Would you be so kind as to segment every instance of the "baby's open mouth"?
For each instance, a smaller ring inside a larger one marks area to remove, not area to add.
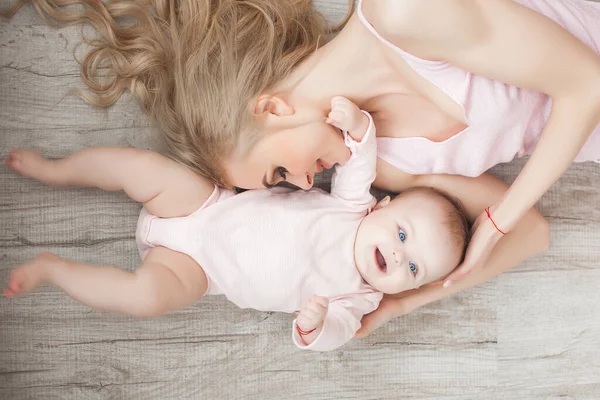
[[[386,272],[387,270],[387,265],[384,257],[377,247],[375,251],[375,257],[376,263],[378,267],[382,272]]]

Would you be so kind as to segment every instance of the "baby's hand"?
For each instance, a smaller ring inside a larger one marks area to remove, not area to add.
[[[369,125],[369,118],[364,113],[360,111],[359,107],[349,100],[340,96],[336,96],[331,101],[331,110],[326,121],[327,123],[332,125],[343,131],[347,131],[354,140],[361,141],[364,136]]]
[[[308,302],[299,313],[296,322],[299,328],[303,331],[307,332],[312,330],[321,326],[327,313],[329,301],[327,297],[312,295]]]

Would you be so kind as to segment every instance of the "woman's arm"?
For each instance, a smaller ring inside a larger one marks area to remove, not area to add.
[[[532,89],[549,95],[553,101],[552,112],[537,146],[530,159],[508,191],[493,203],[489,203],[493,217],[500,229],[509,232],[571,164],[594,128],[600,122],[600,56],[556,23],[542,15],[511,0],[386,0],[381,2],[365,2],[365,12],[379,31],[388,39],[407,51],[426,59],[443,60],[478,75],[524,88]],[[469,270],[490,251],[501,235],[487,224],[482,224],[475,234],[469,248],[465,268]]]
[[[479,75],[517,86],[536,90],[549,95],[553,101],[553,109],[537,146],[526,166],[506,193],[489,206],[496,224],[504,231],[510,231],[516,224],[569,166],[600,119],[600,56],[557,24],[540,14],[510,0],[407,0],[402,2],[386,0],[367,11],[376,27],[384,36],[404,49],[423,58],[444,60]],[[490,223],[479,224],[470,244],[464,264],[450,279],[457,279],[481,263],[502,236]]]
[[[363,318],[361,329],[357,336],[365,336],[384,322],[428,304],[486,281],[512,268],[529,258],[547,249],[550,241],[549,228],[548,224],[541,214],[532,208],[528,210],[512,231],[505,235],[494,249],[483,268],[477,270],[448,288],[434,284],[423,287],[419,289],[390,296],[385,296],[377,310]],[[378,160],[378,177],[374,184],[379,188],[395,192],[400,192],[414,186],[430,186],[441,190],[461,200],[471,221],[475,219],[487,205],[497,201],[503,196],[507,188],[505,184],[490,174],[485,174],[476,178],[472,178],[455,175],[432,175],[414,176],[406,174],[382,160]]]

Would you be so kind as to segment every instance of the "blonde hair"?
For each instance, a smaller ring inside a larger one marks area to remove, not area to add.
[[[353,3],[344,21],[336,27],[329,27],[321,14],[315,10],[311,0],[126,0],[103,2],[99,0],[20,0],[2,15],[11,16],[29,1],[50,25],[61,26],[88,23],[98,32],[98,38],[88,41],[90,49],[81,63],[81,76],[89,90],[73,91],[93,106],[105,107],[114,104],[128,88],[164,134],[171,156],[220,186],[228,186],[224,178],[223,161],[238,149],[251,146],[260,136],[260,130],[252,125],[251,101],[283,79],[324,41],[324,36],[341,28],[350,17]]]

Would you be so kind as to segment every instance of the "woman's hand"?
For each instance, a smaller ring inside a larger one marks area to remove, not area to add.
[[[499,231],[503,229],[496,225],[493,219],[493,210],[491,210],[489,217],[486,211],[482,212],[478,217],[472,227],[471,232],[471,237],[463,263],[459,266],[450,274],[444,279],[444,287],[448,287],[454,282],[462,279],[473,271],[482,267],[486,262],[494,248],[506,231]]]

